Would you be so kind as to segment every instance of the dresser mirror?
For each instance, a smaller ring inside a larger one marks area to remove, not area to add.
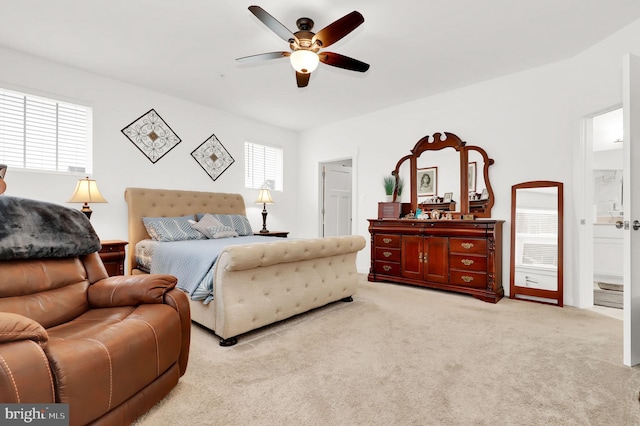
[[[562,182],[546,181],[531,181],[512,186],[511,237],[510,280],[510,298],[563,306],[563,186]]]
[[[415,184],[417,187],[417,202],[419,205],[425,203],[434,202],[436,197],[442,197],[448,193],[451,201],[455,205],[459,206],[460,194],[460,170],[459,153],[450,147],[435,151],[429,151],[429,155],[422,155],[416,159],[416,176]],[[452,212],[457,210],[453,207]]]
[[[432,136],[425,136],[416,143],[410,154],[400,159],[393,172],[397,180],[402,179],[405,184],[405,191],[410,190],[410,210],[415,213],[418,209],[427,211],[438,210],[451,213],[455,219],[470,214],[478,218],[491,218],[491,209],[494,203],[494,197],[488,176],[489,167],[493,162],[482,148],[475,146],[469,146],[457,136],[446,131],[444,134],[436,133]],[[394,200],[400,201],[407,196],[398,198],[394,193]]]

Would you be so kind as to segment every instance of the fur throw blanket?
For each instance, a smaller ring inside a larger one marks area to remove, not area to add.
[[[92,253],[98,251],[101,247],[99,239],[89,220],[82,212],[59,205],[51,203],[14,197],[0,196],[0,260],[19,259],[50,258],[75,257]]]

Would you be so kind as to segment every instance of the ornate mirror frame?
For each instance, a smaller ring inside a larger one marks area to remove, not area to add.
[[[408,160],[410,164],[411,202],[411,211],[417,211],[418,205],[417,170],[417,160],[426,152],[452,148],[459,153],[460,187],[459,193],[460,197],[459,209],[453,215],[459,218],[470,214],[478,218],[490,218],[495,199],[489,178],[489,167],[495,163],[480,146],[469,146],[456,135],[445,131],[444,136],[440,133],[435,133],[431,136],[427,135],[419,140],[415,145],[410,154],[400,159],[392,173],[396,179],[396,189],[400,176],[400,168]],[[484,181],[488,194],[488,198],[483,200],[470,201],[468,196],[463,196],[469,193],[468,184],[469,151],[476,151],[482,156],[484,163],[482,170]],[[394,191],[393,199],[394,203],[397,198],[397,191]]]

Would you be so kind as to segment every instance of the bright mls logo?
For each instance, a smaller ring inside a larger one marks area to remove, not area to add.
[[[68,404],[0,404],[0,423],[3,425],[21,425],[28,424],[44,426],[69,426],[69,408]]]

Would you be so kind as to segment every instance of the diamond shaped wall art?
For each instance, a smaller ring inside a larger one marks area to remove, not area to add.
[[[177,145],[181,140],[155,110],[151,109],[123,129],[122,132],[152,163],[155,163]]]
[[[192,156],[214,181],[235,161],[214,134],[212,135],[191,153]]]

